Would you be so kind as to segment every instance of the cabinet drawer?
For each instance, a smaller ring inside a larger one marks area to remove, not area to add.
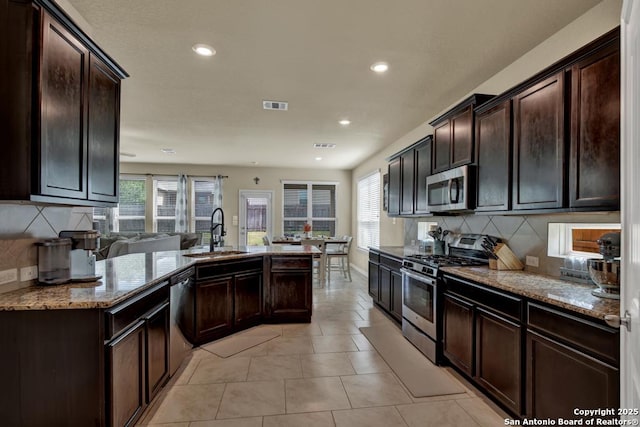
[[[376,263],[379,263],[380,259],[380,254],[371,250],[369,250],[369,261]]]
[[[522,318],[523,308],[523,299],[512,296],[460,279],[451,276],[445,275],[446,288],[448,291],[469,299],[480,305],[498,312],[519,322]]]
[[[402,261],[398,259],[389,257],[381,254],[380,259],[380,264],[384,265],[388,267],[393,270],[399,270],[402,266]]]
[[[198,266],[196,272],[196,278],[198,281],[204,279],[217,276],[230,275],[240,272],[246,272],[250,270],[262,270],[263,266],[263,261],[262,257],[261,257],[223,262],[216,262],[209,264]]]
[[[300,270],[311,269],[312,265],[312,257],[306,257],[284,256],[280,257],[274,256],[271,258],[272,264],[272,270]]]
[[[551,336],[580,349],[615,366],[619,366],[619,331],[590,321],[581,319],[565,313],[533,303],[527,303],[527,326]]]
[[[114,337],[134,323],[138,321],[142,316],[161,304],[169,301],[169,296],[170,290],[167,282],[162,282],[149,290],[131,298],[109,309],[105,310],[105,340],[109,340]]]

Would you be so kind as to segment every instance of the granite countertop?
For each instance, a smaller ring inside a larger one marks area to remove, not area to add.
[[[521,271],[491,270],[487,267],[442,267],[441,271],[486,285],[511,292],[531,299],[540,301],[602,320],[605,315],[612,314],[618,315],[620,311],[620,301],[616,300],[597,297],[591,294],[591,290],[595,289],[595,286],[586,285],[564,281],[554,277]]]
[[[413,255],[418,252],[415,248],[400,246],[371,246],[370,249],[399,258],[403,258],[410,255]]]
[[[193,248],[188,250],[130,254],[96,262],[96,274],[103,276],[100,280],[93,282],[45,286],[36,285],[5,293],[0,294],[0,311],[17,310],[85,309],[110,307],[131,297],[189,267],[196,264],[266,255],[295,255],[321,253],[317,248],[306,246],[263,246],[232,248],[244,252],[211,258],[183,256],[208,252],[208,247]]]

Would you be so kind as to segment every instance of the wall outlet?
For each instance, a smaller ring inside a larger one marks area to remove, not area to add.
[[[37,279],[38,274],[38,270],[37,266],[33,265],[35,266],[30,266],[21,268],[20,271],[20,281],[22,282]]]
[[[528,266],[535,267],[539,267],[539,258],[534,256],[526,256],[526,265]]]
[[[0,272],[0,285],[3,284],[12,282],[16,282],[18,279],[18,273],[17,268],[12,268],[14,269],[9,269],[1,271]]]

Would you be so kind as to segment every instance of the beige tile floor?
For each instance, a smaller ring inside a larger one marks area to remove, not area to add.
[[[343,281],[335,275],[330,286],[314,287],[312,323],[308,324],[264,325],[258,327],[276,331],[280,336],[227,358],[221,358],[206,350],[206,346],[194,349],[190,357],[144,414],[139,426],[188,427],[323,427],[328,426],[371,427],[412,426],[429,427],[491,427],[504,425],[505,414],[448,368],[443,368],[449,376],[462,383],[466,393],[425,398],[413,398],[397,377],[360,332],[358,327],[392,323],[373,303],[367,292],[366,277],[354,271],[353,282]]]

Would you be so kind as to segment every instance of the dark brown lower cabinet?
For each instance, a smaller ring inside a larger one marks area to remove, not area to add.
[[[129,426],[134,424],[146,406],[145,393],[145,320],[140,320],[126,332],[107,344],[108,389],[107,402],[107,426]]]
[[[234,324],[236,328],[243,329],[255,325],[261,321],[263,312],[262,308],[263,304],[262,288],[263,289],[262,271],[235,275],[234,292]]]
[[[402,319],[402,276],[399,272],[392,270],[391,273],[391,311],[390,313],[399,323]]]
[[[574,409],[619,408],[619,330],[607,326],[603,321],[554,306],[531,300],[484,285],[445,274],[442,309],[443,351],[445,358],[469,379],[513,415],[539,419],[575,419]]]
[[[445,293],[443,307],[443,353],[449,360],[453,364],[469,376],[473,376],[474,330],[474,322],[473,305],[468,302],[449,294]]]
[[[387,311],[390,311],[391,305],[391,269],[385,266],[381,265],[379,267],[379,274],[380,290],[378,304]]]
[[[310,322],[312,313],[312,256],[296,257],[280,257],[272,256],[269,292],[270,297],[268,315],[269,321],[288,322]]]
[[[368,279],[369,289],[369,294],[372,298],[374,303],[380,307],[394,319],[400,323],[402,319],[402,276],[400,272],[402,265],[402,259],[387,253],[380,253],[370,248],[369,259],[369,275]]]
[[[146,387],[146,402],[149,404],[163,386],[169,377],[169,320],[170,306],[168,301],[145,317],[146,323],[146,379],[145,383]]]
[[[168,380],[169,374],[169,323],[170,309],[168,282],[163,282],[140,297],[135,297],[105,311],[106,329],[105,335],[106,343],[107,425],[117,427],[133,425],[138,419],[144,409],[152,400]]]
[[[369,294],[373,299],[375,301],[379,300],[379,264],[373,261],[369,261],[368,266],[368,284]]]
[[[476,308],[476,343],[475,380],[495,397],[516,414],[522,413],[522,389],[521,326],[503,317],[483,309]]]
[[[527,416],[542,419],[551,418],[556,419],[561,417],[567,419],[575,418],[573,412],[575,408],[588,409],[619,408],[619,370],[584,353],[528,330],[527,335]]]
[[[207,280],[196,284],[195,303],[195,339],[196,343],[203,343],[224,335],[231,331],[233,324],[233,276],[228,276]]]

